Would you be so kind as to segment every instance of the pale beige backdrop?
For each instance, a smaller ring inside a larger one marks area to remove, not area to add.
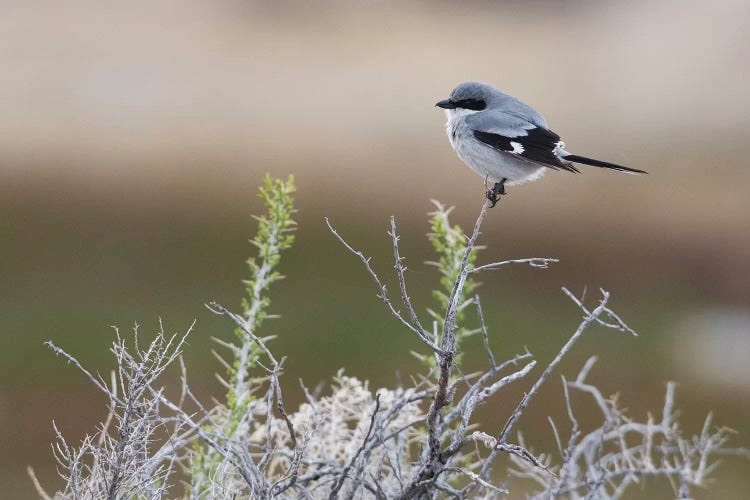
[[[309,2],[196,1],[64,2],[25,0],[0,4],[0,270],[0,320],[8,326],[0,342],[0,438],[4,446],[1,497],[22,498],[32,495],[22,468],[31,462],[55,485],[47,446],[52,417],[67,423],[74,440],[102,416],[73,404],[94,397],[81,379],[40,345],[48,338],[72,343],[104,371],[109,324],[153,323],[157,315],[200,316],[202,302],[222,294],[236,303],[251,224],[246,215],[259,208],[254,190],[264,172],[296,174],[300,190],[300,243],[279,296],[295,289],[294,273],[312,280],[310,255],[350,262],[331,242],[320,223],[324,214],[334,217],[362,244],[379,246],[391,213],[420,241],[430,197],[457,205],[456,220],[468,224],[481,203],[482,181],[457,160],[444,135],[444,117],[433,105],[464,79],[489,81],[537,108],[573,151],[648,170],[650,176],[629,176],[587,168],[582,176],[552,172],[540,182],[512,189],[484,228],[493,255],[561,257],[563,269],[543,283],[553,294],[560,283],[607,285],[639,321],[650,362],[639,356],[610,374],[624,393],[636,383],[653,388],[655,402],[667,377],[694,384],[694,407],[702,414],[715,405],[724,422],[750,432],[750,374],[745,357],[750,350],[750,184],[748,145],[750,134],[750,3],[740,0],[713,1]],[[349,272],[323,283],[315,298],[300,293],[300,304],[331,295],[342,280],[353,280],[376,320],[395,329],[380,312],[364,277]],[[521,278],[520,297],[536,297],[535,275]],[[413,267],[430,257],[423,244],[413,243]],[[358,345],[350,329],[342,329],[337,345]],[[728,493],[735,483],[750,487],[738,473],[722,479]],[[337,366],[314,366],[315,378],[331,374]],[[319,331],[336,331],[336,319],[324,319]],[[386,381],[395,368],[384,360],[380,377]],[[617,356],[604,342],[598,350],[604,358]],[[506,294],[507,289],[487,283],[488,293]],[[318,329],[304,335],[314,347]],[[388,256],[386,243],[370,252]],[[297,322],[291,310],[280,323]]]

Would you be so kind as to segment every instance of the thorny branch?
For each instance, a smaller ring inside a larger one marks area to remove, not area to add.
[[[556,263],[560,260],[549,258],[528,258],[524,259],[518,259],[496,262],[475,267],[467,271],[470,273],[475,273],[486,270],[496,270],[504,266],[512,264],[522,264],[526,263],[533,267],[543,269],[547,269],[551,263]]]
[[[405,326],[411,331],[415,333],[421,341],[427,345],[432,351],[439,355],[443,354],[441,349],[432,342],[427,336],[423,329],[417,327],[408,322],[393,305],[387,293],[385,286],[370,265],[370,258],[365,257],[363,253],[355,249],[346,242],[334,228],[326,216],[325,221],[329,229],[333,234],[350,252],[359,257],[365,267],[375,282],[378,289],[378,297],[384,302],[391,313]],[[407,302],[409,297],[406,297]]]

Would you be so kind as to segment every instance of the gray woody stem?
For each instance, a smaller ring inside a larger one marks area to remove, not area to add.
[[[405,487],[400,496],[402,500],[419,497],[425,489],[442,471],[449,457],[442,455],[440,451],[442,431],[441,415],[444,408],[450,403],[449,390],[450,374],[454,364],[456,352],[455,338],[456,318],[462,294],[467,277],[471,270],[468,264],[470,256],[480,232],[481,225],[490,205],[490,201],[485,201],[474,226],[473,232],[467,243],[454,287],[449,298],[448,305],[443,324],[443,333],[441,341],[439,357],[439,378],[434,398],[427,415],[428,443],[428,453],[425,461],[412,481]]]

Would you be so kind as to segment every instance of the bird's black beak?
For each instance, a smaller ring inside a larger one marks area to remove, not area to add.
[[[449,99],[445,99],[440,101],[435,104],[435,106],[445,109],[455,109],[456,105]]]

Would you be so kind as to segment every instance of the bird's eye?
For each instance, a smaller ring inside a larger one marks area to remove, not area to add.
[[[486,102],[481,99],[464,99],[455,102],[456,107],[471,110],[480,111],[486,108]]]

